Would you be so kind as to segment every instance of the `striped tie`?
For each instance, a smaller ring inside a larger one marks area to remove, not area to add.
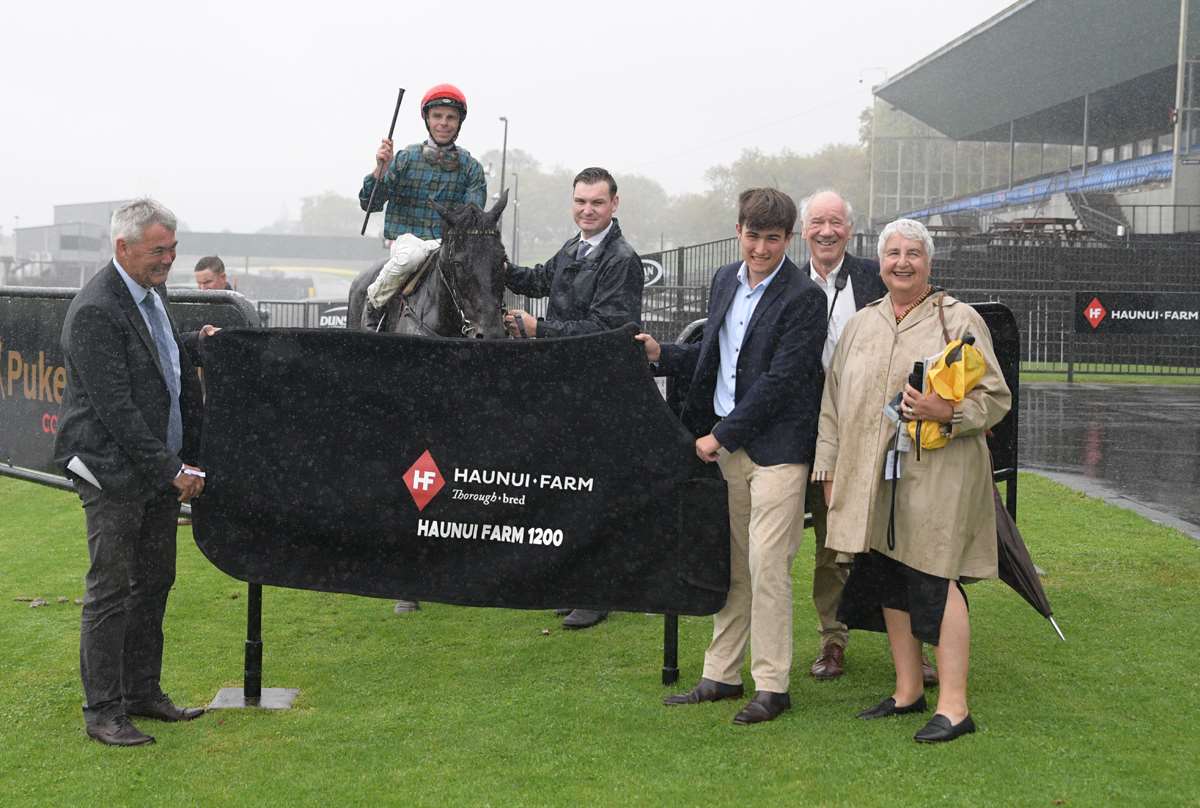
[[[590,251],[592,246],[589,242],[580,240],[577,252],[577,260],[583,260]]]

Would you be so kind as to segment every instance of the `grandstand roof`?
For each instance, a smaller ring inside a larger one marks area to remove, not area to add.
[[[962,140],[1007,140],[1009,121],[1017,121],[1017,140],[1080,143],[1083,94],[1097,94],[1089,100],[1089,142],[1106,143],[1106,129],[1124,134],[1148,116],[1164,130],[1169,108],[1173,104],[1180,12],[1180,0],[1021,0],[875,88],[874,94],[952,138]],[[1191,4],[1190,31],[1200,29],[1200,3]]]

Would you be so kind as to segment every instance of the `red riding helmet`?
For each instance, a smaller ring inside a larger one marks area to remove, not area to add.
[[[429,109],[436,106],[448,106],[459,111],[461,121],[465,121],[467,114],[467,105],[465,96],[458,88],[450,84],[439,84],[430,89],[424,96],[421,103],[421,113],[423,118],[427,118]]]

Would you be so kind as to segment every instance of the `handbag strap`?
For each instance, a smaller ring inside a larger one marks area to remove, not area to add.
[[[949,334],[946,324],[944,312],[944,301],[945,293],[943,290],[939,295],[935,305],[938,311],[939,320],[942,331],[944,341],[947,345],[952,341]]]

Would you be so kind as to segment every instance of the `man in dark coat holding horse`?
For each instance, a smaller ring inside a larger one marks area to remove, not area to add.
[[[618,221],[614,217],[619,205],[616,180],[603,168],[593,167],[582,170],[573,180],[573,218],[581,231],[570,239],[548,263],[529,268],[509,265],[505,284],[512,292],[534,298],[549,298],[545,316],[536,318],[521,309],[510,310],[505,318],[506,325],[515,336],[554,337],[594,333],[619,327],[631,322],[640,323],[643,282],[642,260],[623,237]]]
[[[615,215],[619,204],[616,180],[603,168],[591,167],[583,170],[574,178],[572,211],[580,232],[569,239],[549,262],[530,268],[508,265],[505,284],[513,292],[533,298],[549,298],[545,316],[537,318],[520,309],[509,310],[505,316],[505,325],[511,334],[520,337],[557,337],[594,333],[620,327],[630,322],[640,324],[643,283],[642,260],[623,237]],[[577,629],[593,626],[605,619],[608,613],[594,610],[565,610],[564,628]]]

